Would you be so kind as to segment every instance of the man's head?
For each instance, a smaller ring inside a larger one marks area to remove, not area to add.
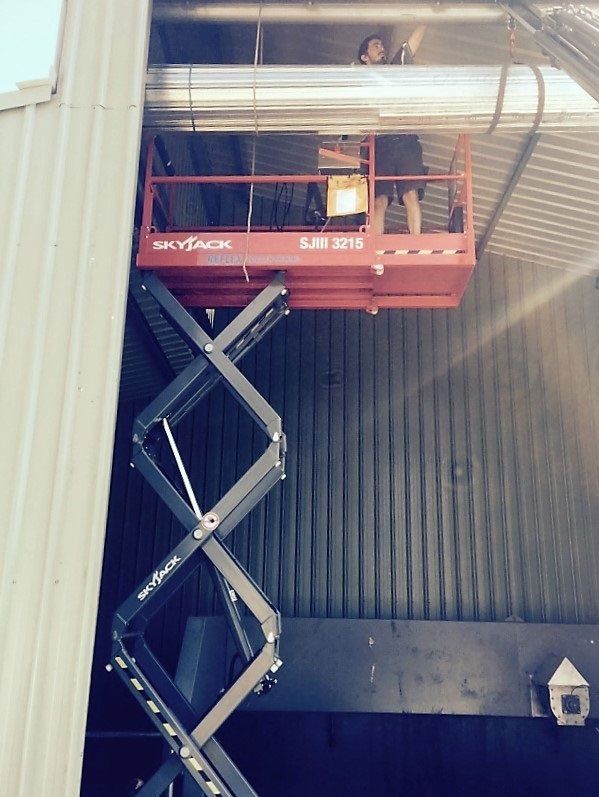
[[[360,45],[358,53],[358,59],[360,63],[369,65],[382,64],[386,64],[387,60],[384,46],[381,38],[379,34],[372,34],[364,39]]]

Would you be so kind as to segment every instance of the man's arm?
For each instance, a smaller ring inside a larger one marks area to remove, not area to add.
[[[426,25],[420,25],[412,32],[408,39],[402,43],[399,29],[395,29],[389,51],[392,52],[397,51],[391,62],[393,64],[408,64],[413,62],[414,56],[422,41],[426,29]]]
[[[414,56],[421,43],[426,29],[426,25],[420,25],[415,29],[407,40],[408,45],[412,54]]]

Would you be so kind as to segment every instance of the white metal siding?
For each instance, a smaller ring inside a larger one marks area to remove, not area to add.
[[[50,102],[0,113],[0,136],[5,152],[0,200],[0,396],[3,446],[0,455],[0,640],[0,715],[4,731],[0,754],[0,792],[16,795],[73,795],[78,793],[105,524],[129,258],[150,11],[150,1],[70,0],[67,6],[65,34],[57,94]]]

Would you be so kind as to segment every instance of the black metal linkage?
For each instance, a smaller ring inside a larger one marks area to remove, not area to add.
[[[155,275],[149,273],[144,280],[144,285],[161,307],[163,313],[192,350],[198,354],[207,343],[213,343],[214,349],[225,353],[234,364],[256,344],[287,311],[285,299],[288,290],[284,287],[284,275],[280,272],[267,287],[212,341],[195,321],[176,300]],[[198,403],[221,378],[221,373],[209,373],[209,361],[203,357],[198,357],[138,415],[133,424],[134,445],[142,445],[146,435],[166,417],[172,427]],[[203,385],[201,379],[207,380]]]
[[[162,794],[169,786],[183,771],[183,766],[179,757],[172,752],[158,770],[152,776],[136,793],[136,797],[152,797],[158,794]]]
[[[220,794],[232,797],[256,797],[255,792],[213,738],[213,733],[254,689],[265,686],[281,664],[278,654],[280,614],[222,543],[229,533],[284,474],[285,440],[278,415],[233,364],[242,356],[286,313],[284,279],[280,275],[213,341],[152,274],[144,281],[166,316],[196,354],[195,360],[135,419],[132,461],[188,532],[116,612],[113,625],[113,665],[178,757],[170,756],[143,788],[143,795],[157,795],[185,769],[204,794]],[[154,459],[158,425],[167,417],[171,426],[182,419],[220,379],[271,441],[262,455],[208,513],[200,517]],[[206,558],[212,570],[231,633],[246,666],[228,690],[201,716],[197,716],[192,706],[146,643],[143,634],[150,619]],[[254,655],[231,592],[245,603],[262,628],[263,647]]]
[[[260,624],[267,642],[273,642],[280,634],[280,617],[277,610],[260,588],[245,571],[227,548],[214,537],[205,542],[204,553],[222,574],[231,585],[235,584],[237,593],[241,599],[256,618]]]
[[[242,774],[237,768],[216,739],[213,737],[207,741],[202,750],[206,759],[219,773],[222,778],[226,783],[231,792],[237,797],[259,797]]]
[[[120,645],[114,658],[117,671],[148,716],[163,736],[172,750],[180,759],[183,765],[204,793],[208,795],[220,794],[236,797],[228,791],[215,769],[211,766],[183,726],[179,718],[162,700],[159,694],[124,646]],[[161,792],[147,792],[148,797],[157,797]],[[218,791],[211,789],[209,783],[213,784]],[[173,778],[179,774],[174,772]]]
[[[114,617],[113,633],[119,637],[126,633],[142,633],[151,618],[200,564],[202,549],[216,530],[205,528],[181,496],[156,467],[143,468],[139,469],[176,516],[191,532],[163,559],[152,573],[136,587],[135,591],[118,609]],[[273,443],[254,465],[220,500],[208,514],[223,518],[217,528],[219,538],[224,539],[227,535],[276,483],[283,476],[284,462],[279,443]],[[203,535],[197,539],[193,532]]]
[[[234,636],[238,654],[246,665],[252,660],[254,653],[247,634],[242,624],[240,615],[237,604],[237,594],[233,597],[231,588],[223,575],[213,565],[211,572],[215,590],[223,609],[228,626],[234,629]]]

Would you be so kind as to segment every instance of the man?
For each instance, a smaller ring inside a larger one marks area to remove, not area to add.
[[[427,174],[427,169],[423,166],[422,149],[417,135],[410,134],[378,135],[375,140],[375,167],[377,175],[408,175]],[[424,195],[425,181],[416,180],[412,181],[397,181],[396,186],[399,201],[405,206],[409,232],[413,234],[421,234],[421,214],[420,201]],[[385,213],[388,206],[392,202],[394,193],[393,182],[376,182],[374,212],[372,221],[374,232],[379,234],[384,232]],[[371,34],[361,43],[358,53],[359,62],[365,65],[380,65],[388,63],[384,46],[379,34]],[[419,26],[402,45],[391,64],[413,64],[414,55],[421,43],[425,30],[425,26]]]

